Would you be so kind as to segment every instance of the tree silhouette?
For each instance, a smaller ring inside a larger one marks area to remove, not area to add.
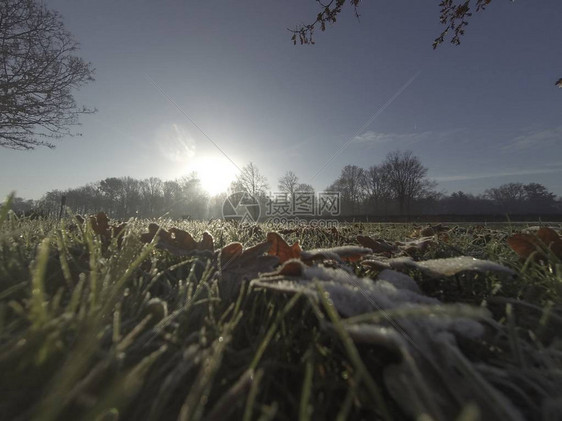
[[[413,200],[426,196],[435,185],[426,178],[427,168],[422,165],[420,160],[409,151],[404,152],[396,151],[388,154],[382,166],[381,172],[387,177],[389,188],[393,195],[398,201],[400,213],[404,213],[409,214]]]
[[[245,192],[250,194],[255,197],[261,196],[265,196],[268,186],[266,177],[262,175],[257,166],[251,162],[249,164],[243,167],[241,173],[237,175],[236,180],[232,182],[231,187],[232,192]]]
[[[440,11],[439,19],[444,28],[440,35],[433,42],[433,49],[437,48],[450,34],[450,42],[455,45],[459,45],[473,12],[483,11],[493,0],[443,0],[439,3]],[[316,29],[320,28],[321,31],[325,31],[328,24],[335,23],[347,0],[332,0],[326,3],[316,0],[321,9],[312,23],[298,26],[293,30],[291,39],[294,44],[314,44],[313,36]],[[359,18],[358,7],[361,0],[348,0],[347,2],[354,10],[355,15]],[[562,79],[560,79],[554,84],[562,89]]]
[[[37,138],[57,138],[77,134],[71,132],[69,127],[78,124],[79,115],[95,111],[87,108],[77,106],[71,91],[93,80],[93,68],[91,64],[74,55],[79,46],[65,29],[59,14],[46,8],[43,3],[36,0],[1,0],[0,5],[0,145],[14,149],[33,149],[37,146],[55,147],[53,144]]]

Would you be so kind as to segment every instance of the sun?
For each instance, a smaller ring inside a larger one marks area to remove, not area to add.
[[[217,156],[208,156],[206,157],[197,157],[193,158],[192,163],[188,167],[188,172],[196,172],[200,180],[202,188],[209,194],[213,196],[223,192],[226,192],[231,183],[236,177],[239,171],[233,163],[225,157]]]

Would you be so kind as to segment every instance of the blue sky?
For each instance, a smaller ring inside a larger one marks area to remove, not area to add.
[[[317,32],[314,46],[293,46],[287,28],[311,21],[317,13],[315,1],[295,0],[269,1],[103,0],[46,0],[47,5],[63,14],[65,24],[82,46],[80,54],[96,67],[96,81],[75,94],[79,103],[98,108],[98,113],[82,117],[81,136],[58,141],[56,149],[25,151],[0,150],[0,196],[15,190],[19,196],[37,199],[48,190],[75,187],[111,176],[177,178],[198,170],[210,188],[226,182],[252,160],[267,177],[272,191],[277,190],[277,179],[290,169],[320,191],[333,182],[347,163],[366,167],[379,164],[390,150],[412,150],[429,170],[429,176],[438,182],[438,189],[449,193],[460,190],[475,193],[508,182],[539,182],[558,195],[562,195],[562,91],[553,84],[561,76],[562,4],[561,0],[519,1],[495,0],[485,12],[475,14],[459,47],[444,44],[434,52],[431,41],[440,33],[438,1],[399,0],[362,2],[359,23],[350,8],[325,33]],[[224,157],[215,144],[229,157]]]

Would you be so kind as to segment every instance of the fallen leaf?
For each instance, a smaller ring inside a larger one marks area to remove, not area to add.
[[[198,244],[189,233],[180,229],[174,228],[170,228],[169,232],[171,235],[171,239],[173,239],[174,243],[177,247],[182,248],[187,250],[191,250],[197,248]]]
[[[222,248],[220,252],[220,262],[221,268],[225,268],[242,254],[243,248],[242,243],[234,242],[236,243],[231,243]]]
[[[402,257],[390,259],[383,261],[370,260],[361,263],[374,267],[378,264],[382,268],[389,268],[402,271],[407,271],[413,269],[419,270],[425,275],[433,278],[448,277],[466,271],[504,273],[515,277],[516,272],[511,269],[497,263],[487,260],[477,259],[470,256],[460,256],[451,258],[435,259],[417,262],[408,257]]]
[[[533,235],[529,234],[519,233],[520,234],[515,234],[507,239],[507,242],[511,249],[516,252],[519,257],[525,260],[528,259],[531,254],[537,251],[538,244],[537,243],[537,237]]]
[[[409,276],[401,272],[389,269],[384,269],[386,270],[381,271],[377,277],[376,276],[376,281],[385,281],[390,283],[394,286],[399,289],[407,289],[417,293],[421,294],[421,291],[416,281]]]
[[[119,248],[121,246],[122,238],[121,235],[128,224],[122,223],[118,225],[109,223],[110,220],[104,212],[99,212],[95,215],[91,215],[88,219],[93,232],[98,235],[99,235],[104,247],[108,246],[112,239],[117,238],[117,244]],[[76,215],[75,218],[77,222],[81,224],[85,223],[85,219],[81,215]]]
[[[145,243],[151,243],[156,236],[157,238],[156,248],[164,249],[172,254],[178,256],[187,256],[198,255],[210,257],[213,253],[214,249],[213,238],[208,232],[204,232],[201,242],[196,242],[190,234],[178,228],[172,228],[168,231],[160,227],[154,223],[148,225],[148,233],[142,233],[140,236],[141,241]]]
[[[290,260],[285,262],[278,271],[277,274],[285,276],[296,277],[304,276],[303,275],[305,267],[300,261],[296,260]]]
[[[528,259],[535,252],[535,260],[546,260],[546,251],[549,250],[558,258],[562,258],[562,240],[557,232],[551,228],[545,227],[540,227],[534,234],[526,233],[521,233],[515,234],[507,239],[508,245],[524,260]]]
[[[241,243],[233,243],[226,246],[220,251],[220,261],[219,286],[221,298],[228,301],[237,298],[242,283],[249,281],[264,273],[271,273],[279,263],[279,257],[270,255],[264,255],[270,248],[270,242],[264,242],[243,251]]]
[[[438,244],[433,237],[423,237],[418,239],[410,241],[402,242],[396,242],[399,249],[408,254],[414,254],[420,252],[425,252],[429,247],[434,246]]]
[[[267,241],[271,243],[268,254],[273,255],[278,257],[281,263],[293,258],[300,258],[301,252],[302,250],[297,241],[290,247],[285,240],[276,232],[269,232],[267,235]]]
[[[206,230],[201,237],[203,237],[201,242],[199,243],[198,248],[202,250],[208,250],[213,251],[214,249],[214,240],[210,233],[209,234]]]
[[[396,250],[396,246],[389,244],[383,240],[374,239],[368,236],[357,235],[357,240],[362,246],[370,248],[374,253],[380,253],[385,255],[390,256],[392,252]]]
[[[424,236],[422,237],[432,236],[442,232],[448,231],[450,227],[440,224],[438,224],[433,226],[429,225],[425,227],[414,230],[414,231],[411,236],[413,237]]]
[[[331,260],[353,262],[360,260],[363,256],[371,254],[372,250],[369,248],[354,246],[342,246],[323,249],[315,249],[301,252],[301,259],[306,263],[312,263],[313,261],[331,259]]]
[[[487,260],[478,259],[468,256],[460,256],[451,258],[437,259],[417,262],[416,267],[429,276],[435,277],[446,276],[451,276],[464,271],[489,272],[503,273],[515,276],[516,272],[511,269],[497,263]]]

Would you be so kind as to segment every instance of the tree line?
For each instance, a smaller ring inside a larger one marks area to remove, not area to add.
[[[381,164],[365,168],[354,165],[347,165],[343,167],[338,178],[325,188],[325,192],[339,192],[341,216],[441,215],[526,214],[545,215],[562,213],[562,200],[541,184],[512,182],[485,190],[482,194],[476,195],[460,191],[449,194],[445,194],[436,190],[437,184],[427,177],[427,169],[412,152],[395,151],[388,154]],[[49,191],[39,200],[27,200],[17,197],[13,199],[12,207],[16,212],[51,217],[59,215],[62,205],[74,213],[87,214],[103,211],[114,218],[145,217],[149,218],[160,217],[204,219],[222,216],[222,206],[228,194],[238,192],[246,192],[257,198],[264,206],[272,193],[266,178],[255,163],[248,163],[232,182],[228,191],[213,197],[205,192],[196,173],[179,179],[167,181],[152,177],[140,180],[129,177],[112,177],[76,188]],[[314,189],[310,184],[302,183],[293,171],[287,171],[278,181],[276,193],[284,193],[289,201],[300,193],[313,193]]]

